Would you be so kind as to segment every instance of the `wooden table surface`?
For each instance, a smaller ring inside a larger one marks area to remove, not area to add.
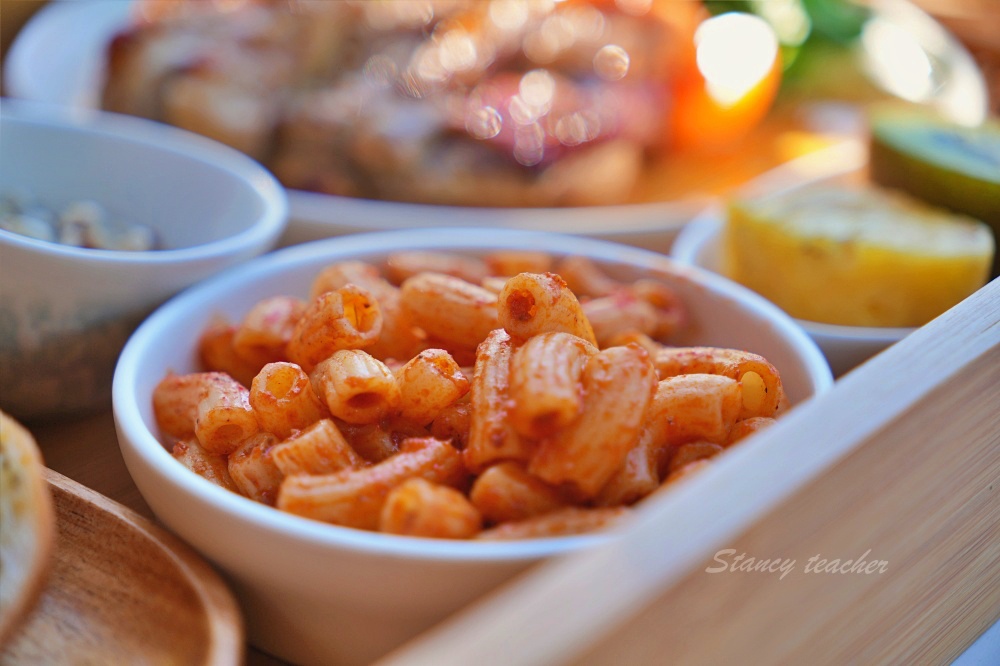
[[[92,416],[55,423],[28,424],[38,443],[48,467],[128,507],[149,518],[154,517],[129,475],[119,449],[111,411],[106,411]]]

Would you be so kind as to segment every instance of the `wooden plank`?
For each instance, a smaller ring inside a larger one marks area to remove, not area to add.
[[[810,663],[933,663],[953,658],[1000,615],[1000,299],[1000,281],[994,281],[969,299],[838,382],[832,391],[795,409],[782,422],[731,451],[699,476],[646,504],[613,542],[539,567],[388,657],[383,663],[444,664],[663,663]],[[706,573],[722,565],[714,556],[722,549],[734,549],[721,560],[731,566],[739,554],[761,559],[795,559],[795,565],[783,580],[778,573],[744,572]],[[809,558],[855,560],[867,551],[866,559],[887,561],[884,574],[805,573]]]

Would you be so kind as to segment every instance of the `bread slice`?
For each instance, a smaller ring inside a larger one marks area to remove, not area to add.
[[[48,485],[43,476],[43,461],[34,439],[28,431],[11,417],[0,411],[0,531],[0,646],[11,636],[20,619],[27,614],[40,591],[51,561],[56,532],[53,504]]]
[[[829,186],[806,188],[790,193],[730,203],[722,248],[728,275],[771,300],[794,317],[817,322],[852,326],[907,327],[923,325],[976,291],[987,281],[995,245],[988,226],[974,219],[932,207],[900,193],[870,187],[854,188]]]

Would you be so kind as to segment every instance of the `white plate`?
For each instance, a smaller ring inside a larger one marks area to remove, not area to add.
[[[667,252],[680,229],[709,205],[713,199],[706,196],[678,201],[570,208],[476,208],[432,205],[351,198],[294,190],[289,190],[289,198],[292,218],[284,240],[286,244],[315,240],[333,235],[375,230],[395,230],[434,227],[478,227],[544,231],[582,235],[638,246],[663,253]]]
[[[592,236],[666,252],[679,229],[709,203],[708,195],[676,201],[580,208],[514,208],[508,209],[441,206],[360,199],[289,189],[291,220],[283,245],[354,232],[416,228],[474,226],[569,233]],[[25,25],[8,52],[4,69],[5,85],[9,96],[80,107],[97,108],[103,80],[104,49],[112,36],[129,22],[132,0],[52,0]]]
[[[711,202],[707,195],[661,202],[577,208],[471,208],[366,200],[289,189],[290,223],[282,244],[290,244],[361,231],[467,226],[547,231],[592,236],[667,252],[680,229]],[[103,76],[104,49],[112,36],[128,22],[133,0],[53,0],[28,21],[9,50],[4,67],[5,86],[10,96],[81,107],[97,107]],[[965,123],[981,121],[988,107],[985,82],[967,51],[932,18],[905,0],[870,0],[878,18],[911,34],[933,57],[948,79],[935,93],[934,104],[950,116]]]

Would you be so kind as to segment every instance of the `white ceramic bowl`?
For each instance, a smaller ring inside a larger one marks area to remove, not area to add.
[[[353,235],[282,249],[178,296],[153,314],[134,334],[121,355],[114,382],[114,410],[122,454],[135,483],[159,519],[227,573],[246,613],[249,639],[259,647],[288,660],[305,664],[367,663],[425,629],[540,559],[577,549],[607,536],[581,536],[502,543],[446,541],[390,536],[329,525],[293,516],[233,494],[195,475],[174,460],[158,439],[151,404],[152,389],[169,370],[182,373],[197,370],[195,344],[200,332],[217,313],[237,319],[261,298],[281,294],[304,294],[317,271],[329,263],[350,258],[380,262],[392,251],[426,249],[478,253],[493,249],[529,249],[586,256],[615,267],[624,279],[654,269],[673,285],[691,310],[692,323],[687,339],[677,342],[740,347],[763,354],[779,369],[791,400],[796,403],[830,387],[833,379],[820,352],[799,327],[773,305],[740,286],[705,271],[676,264],[663,256],[631,247],[572,236],[499,230],[441,229]]]
[[[73,414],[111,405],[111,381],[117,356],[131,332],[153,308],[180,290],[219,271],[256,256],[273,247],[288,222],[285,190],[261,166],[232,149],[192,134],[144,120],[4,99],[0,105],[0,195],[26,193],[48,209],[58,209],[76,200],[95,200],[117,219],[154,228],[167,249],[142,252],[80,249],[0,230],[0,383],[0,403],[6,411],[22,419]]]
[[[823,352],[835,376],[839,377],[903,338],[916,329],[910,328],[842,326],[797,319],[797,323],[807,332]],[[670,254],[677,261],[709,270],[718,273],[722,272],[720,238],[723,228],[722,212],[714,207],[692,221],[677,237]]]

